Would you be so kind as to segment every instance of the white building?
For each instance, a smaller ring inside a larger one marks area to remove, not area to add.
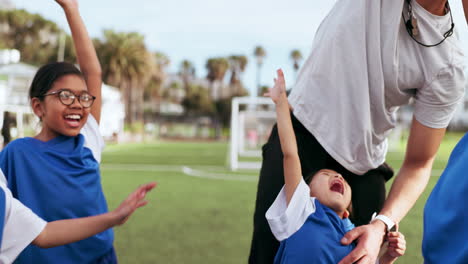
[[[7,111],[15,114],[16,118],[18,137],[23,137],[24,135],[23,118],[25,114],[31,114],[31,109],[30,109],[28,92],[30,84],[37,70],[36,67],[22,63],[11,63],[13,64],[1,65],[0,68],[0,127],[3,123],[4,112]]]
[[[101,115],[100,130],[104,138],[109,140],[110,139],[116,140],[123,133],[124,127],[125,111],[125,107],[121,93],[118,88],[103,84],[102,89],[102,106]]]
[[[0,0],[0,9],[5,10],[10,10],[15,8],[15,5],[9,0]]]

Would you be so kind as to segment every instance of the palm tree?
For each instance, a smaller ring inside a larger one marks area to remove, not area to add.
[[[261,84],[260,85],[261,79],[261,68],[263,64],[263,61],[266,56],[266,52],[263,48],[262,46],[256,46],[254,50],[254,56],[256,57],[257,61],[257,87],[255,94],[258,96]]]
[[[169,58],[165,53],[157,52],[150,55],[153,61],[151,64],[150,76],[148,81],[145,86],[145,91],[144,98],[148,104],[146,105],[150,109],[155,112],[160,112],[160,104],[162,93],[162,86],[167,76],[166,73],[166,69],[170,62]]]
[[[229,63],[227,59],[222,57],[217,57],[215,58],[209,58],[205,66],[208,71],[207,77],[206,78],[210,81],[211,85],[211,95],[215,101],[216,100],[219,99],[219,91],[222,86],[222,82],[229,67]]]
[[[295,74],[297,77],[297,72],[300,67],[300,63],[303,57],[300,51],[301,50],[295,49],[291,51],[290,57],[293,62],[293,66]]]
[[[228,58],[229,60],[230,70],[231,74],[230,83],[231,89],[233,90],[232,95],[239,96],[245,95],[245,92],[240,79],[241,74],[244,72],[246,67],[248,63],[248,60],[246,56],[242,55],[233,55]]]
[[[195,75],[195,69],[192,62],[188,60],[183,60],[180,66],[180,70],[179,73],[181,77],[184,84],[185,95],[186,94],[188,94],[189,87],[190,83],[193,79]]]
[[[209,58],[205,66],[208,71],[207,78],[210,82],[218,81],[222,81],[229,67],[229,63],[227,59],[222,57],[219,57],[215,58]]]
[[[127,33],[121,33],[110,30],[104,30],[104,41],[98,44],[96,48],[103,68],[103,81],[118,87],[122,90],[126,104],[126,122],[130,124],[136,119],[142,119],[143,109],[143,88],[151,75],[151,68],[154,63],[144,43],[144,37],[138,33],[133,32]]]
[[[180,67],[181,65],[180,73],[182,76],[193,77],[195,74],[195,67],[194,67],[192,62],[188,60],[182,60]]]

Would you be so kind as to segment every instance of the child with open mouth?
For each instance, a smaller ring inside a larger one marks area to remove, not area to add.
[[[355,227],[349,219],[351,208],[351,188],[344,178],[334,170],[328,169],[322,169],[303,179],[296,140],[291,121],[288,99],[286,95],[283,71],[277,70],[278,77],[275,81],[275,85],[266,95],[272,98],[276,105],[278,131],[283,155],[284,175],[285,183],[273,204],[265,214],[273,234],[281,243],[273,263],[305,263],[309,264],[316,263],[324,264],[325,263],[336,264],[354,249],[355,244],[343,245],[339,242],[347,232]],[[404,254],[406,247],[406,243],[402,234],[398,232],[389,232],[386,236],[388,244],[379,260],[380,264],[391,264],[400,256]]]

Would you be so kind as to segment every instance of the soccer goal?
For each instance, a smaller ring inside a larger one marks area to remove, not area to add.
[[[232,102],[229,160],[231,170],[246,169],[259,169],[261,166],[261,160],[262,154],[261,147],[267,140],[271,131],[272,127],[276,123],[276,118],[274,104],[270,98],[254,97],[235,97]]]

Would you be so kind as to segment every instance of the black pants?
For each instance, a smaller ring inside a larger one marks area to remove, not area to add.
[[[352,202],[353,206],[351,219],[355,225],[362,225],[368,223],[373,213],[380,211],[385,200],[385,181],[389,179],[393,176],[393,171],[389,166],[385,164],[360,176],[352,173],[347,170],[332,158],[323,148],[309,131],[292,115],[292,121],[296,137],[303,176],[306,177],[311,173],[325,168],[332,169],[342,174],[349,184],[352,190]],[[268,141],[263,147],[263,161],[259,179],[254,217],[254,226],[253,235],[249,260],[249,264],[272,264],[279,246],[279,243],[272,234],[264,214],[274,201],[280,190],[284,184],[283,165],[283,157],[280,144],[277,127],[275,125]]]

